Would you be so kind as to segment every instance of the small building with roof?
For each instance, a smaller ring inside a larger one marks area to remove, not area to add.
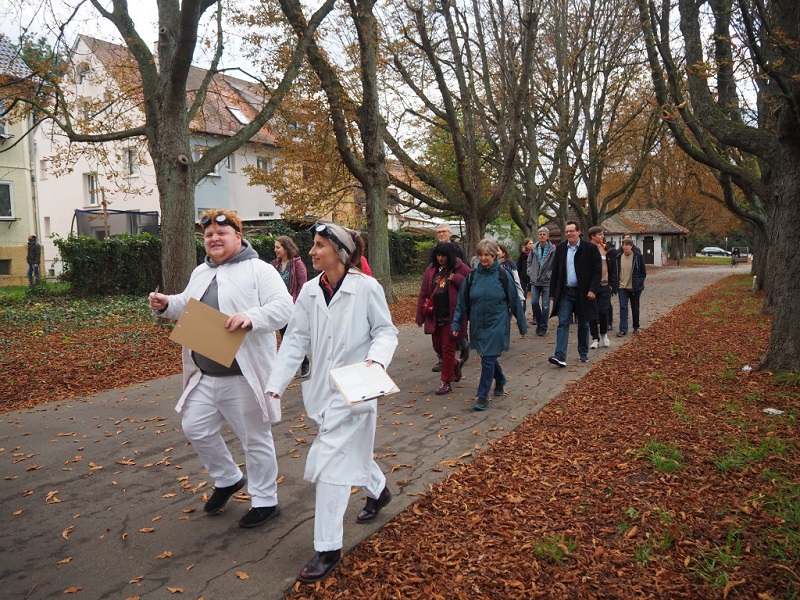
[[[624,234],[630,234],[634,243],[642,252],[645,259],[645,264],[659,267],[667,265],[667,243],[678,245],[678,256],[685,256],[685,251],[689,230],[676,223],[659,210],[655,209],[626,209],[615,215],[604,220],[601,225],[604,230],[606,242],[612,243],[615,248],[619,248]]]

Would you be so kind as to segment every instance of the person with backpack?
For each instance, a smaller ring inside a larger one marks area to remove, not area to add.
[[[504,396],[507,379],[498,360],[501,353],[510,347],[511,314],[515,317],[521,335],[527,335],[527,326],[515,284],[505,269],[501,268],[498,258],[498,246],[496,242],[484,238],[476,246],[478,265],[467,277],[459,292],[459,298],[451,326],[452,336],[459,336],[464,316],[468,319],[470,344],[481,356],[481,373],[474,410],[485,411],[490,406],[489,395],[493,379],[495,383],[494,397]]]

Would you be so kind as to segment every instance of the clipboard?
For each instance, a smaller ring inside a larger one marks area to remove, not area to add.
[[[170,335],[171,340],[188,348],[210,359],[227,367],[231,366],[247,331],[240,329],[232,333],[225,329],[225,324],[229,316],[197,300],[192,298],[185,307]]]
[[[400,390],[381,365],[374,363],[369,367],[365,361],[333,369],[329,371],[330,376],[349,405],[356,405],[382,396],[396,393]]]

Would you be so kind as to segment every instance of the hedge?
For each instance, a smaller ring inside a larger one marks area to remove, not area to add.
[[[79,296],[124,294],[139,295],[152,291],[161,281],[161,238],[147,233],[134,235],[124,234],[111,236],[103,240],[82,236],[71,235],[67,238],[54,237],[54,242],[60,253],[63,266],[61,280],[69,284],[71,292]],[[432,243],[429,236],[390,231],[389,238],[391,273],[399,276],[423,272]],[[275,258],[274,246],[277,235],[247,235],[246,238],[262,259],[268,262]],[[310,273],[314,273],[308,253],[313,243],[313,237],[310,231],[299,231],[291,234]],[[202,239],[198,236],[196,240],[197,264],[201,263],[206,255]]]

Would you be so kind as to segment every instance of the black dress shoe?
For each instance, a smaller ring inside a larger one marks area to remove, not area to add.
[[[341,550],[317,552],[313,558],[304,566],[297,578],[300,582],[307,583],[314,583],[325,579],[341,560]]]
[[[246,482],[245,477],[242,477],[239,482],[230,486],[222,487],[216,487],[211,497],[206,503],[203,510],[208,513],[214,513],[220,511],[234,494],[243,488]]]
[[[374,499],[368,497],[364,508],[356,517],[358,523],[367,523],[373,521],[382,508],[386,506],[392,499],[392,495],[388,488],[385,486],[378,499]]]
[[[252,507],[247,514],[239,520],[239,525],[244,528],[254,528],[262,525],[273,519],[279,515],[281,511],[278,505],[268,507]]]

